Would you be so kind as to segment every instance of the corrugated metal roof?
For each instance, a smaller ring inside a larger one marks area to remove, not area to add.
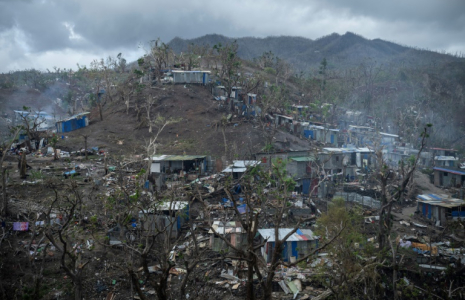
[[[400,135],[386,133],[382,132],[381,132],[378,134],[385,136],[398,138],[399,136]]]
[[[279,114],[274,114],[278,117],[280,117],[285,118],[291,120],[293,120],[293,117],[288,116]]]
[[[215,232],[219,234],[236,233],[242,233],[243,231],[240,222],[234,221],[226,222],[218,221],[214,221],[212,225],[212,227],[214,230],[210,229],[208,233],[213,233]]]
[[[237,172],[242,173],[246,171],[247,169],[247,167],[252,167],[260,164],[260,161],[250,160],[234,160],[232,165],[230,165],[225,169],[221,172],[226,173]]]
[[[465,175],[465,172],[457,170],[444,168],[434,167],[433,170],[441,171],[450,173],[458,175]]]
[[[288,237],[287,241],[304,241],[313,240],[317,239],[317,238],[310,229],[297,229],[297,231]],[[264,238],[269,240],[267,241],[269,242],[275,242],[275,229],[258,229],[259,234]],[[290,228],[280,228],[278,231],[278,239],[281,240],[294,229]]]
[[[368,129],[373,130],[373,129],[372,127],[364,126],[353,125],[349,125],[349,131],[351,128],[364,129]]]
[[[342,148],[335,148],[327,147],[322,149],[325,151],[330,152],[342,152],[345,150]]]
[[[357,147],[356,152],[373,152],[375,151],[371,149],[366,147],[362,147],[364,148],[358,148]]]
[[[434,148],[427,148],[429,149],[434,150],[447,151],[451,151],[456,152],[459,150],[450,149],[442,148],[432,147]]]
[[[152,161],[185,161],[198,159],[202,159],[206,157],[205,155],[161,155],[153,157],[152,156]]]
[[[171,202],[169,201],[165,201],[167,202],[162,202],[157,205],[157,211],[166,211],[170,210],[175,211],[181,210],[188,207],[189,203],[188,201],[175,201]],[[148,209],[150,210],[143,210],[139,212],[141,213],[152,213],[153,211],[153,209]]]
[[[418,202],[422,203],[426,203],[431,205],[444,207],[451,208],[456,207],[465,206],[465,201],[460,199],[454,198],[449,198],[448,195],[424,194],[422,194],[417,196]]]
[[[304,157],[292,157],[289,159],[295,161],[300,162],[306,162],[313,161],[316,159],[312,156],[306,156]]]
[[[459,159],[453,156],[435,156],[434,159],[435,160],[442,161],[457,160]]]
[[[61,121],[57,121],[57,123],[62,122],[63,122],[74,119],[78,118],[82,118],[80,117],[90,114],[90,112],[81,112],[83,113],[76,114],[68,118],[60,120]]]
[[[247,168],[234,168],[228,167],[221,172],[226,173],[243,173],[247,171]]]
[[[212,71],[197,70],[193,70],[189,71],[185,70],[171,70],[171,73],[206,73],[210,74],[211,72]]]

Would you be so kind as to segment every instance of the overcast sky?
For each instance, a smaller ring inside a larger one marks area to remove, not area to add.
[[[87,66],[93,59],[121,53],[129,60],[134,60],[144,52],[140,44],[160,37],[165,43],[177,36],[183,38],[193,38],[212,33],[233,37],[255,36],[260,37],[285,35],[300,36],[313,39],[335,32],[341,34],[350,31],[370,39],[379,38],[407,45],[441,51],[465,53],[465,0],[395,0],[385,1],[363,0],[210,0],[30,0],[0,0],[0,72],[23,69],[36,68],[42,70],[56,68],[76,68],[76,63]]]

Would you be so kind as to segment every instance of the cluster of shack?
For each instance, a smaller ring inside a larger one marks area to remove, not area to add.
[[[227,220],[224,215],[231,213],[233,204],[221,190],[221,182],[228,176],[237,181],[255,165],[268,170],[275,161],[284,161],[287,174],[295,180],[294,192],[289,200],[292,204],[289,214],[309,220],[287,239],[281,255],[283,261],[292,262],[318,247],[319,237],[314,234],[311,227],[320,212],[317,201],[339,196],[349,201],[357,203],[374,212],[381,206],[375,195],[367,193],[364,185],[372,172],[378,168],[380,163],[377,153],[381,151],[384,163],[396,168],[399,161],[406,160],[420,151],[412,145],[402,141],[398,134],[376,131],[374,122],[369,118],[360,118],[361,113],[348,111],[340,123],[334,126],[324,122],[306,106],[294,105],[285,110],[262,114],[259,95],[250,93],[244,94],[240,87],[232,87],[230,95],[220,83],[211,83],[210,71],[194,71],[170,70],[164,78],[165,83],[198,84],[210,86],[214,101],[222,102],[236,114],[246,118],[266,118],[270,125],[310,141],[308,149],[294,150],[290,148],[256,153],[247,160],[228,161],[209,156],[194,153],[181,155],[166,153],[145,159],[150,162],[150,172],[145,186],[147,190],[167,191],[194,185],[202,186],[213,212],[211,216],[206,216],[202,209],[191,207],[188,201],[176,201],[158,209],[164,214],[153,214],[151,222],[140,221],[151,211],[141,211],[134,221],[135,226],[153,226],[154,222],[164,224],[174,223],[174,233],[178,237],[186,234],[184,223],[191,217],[201,222],[213,216],[214,221],[198,239],[200,247],[218,252],[228,250],[228,245],[217,235],[223,235],[237,248],[245,243],[245,232],[240,222]],[[402,247],[412,247],[418,250],[419,257],[431,255],[442,256],[465,263],[465,248],[456,251],[449,247],[450,242],[425,240],[423,232],[428,228],[442,228],[449,220],[465,219],[465,204],[463,190],[465,182],[465,169],[461,169],[457,150],[429,147],[420,153],[419,168],[432,169],[431,182],[438,187],[449,189],[442,194],[419,194],[416,198],[416,215],[409,220],[402,220],[401,225],[416,229],[416,235],[406,234],[402,241]],[[16,111],[18,123],[26,115],[32,120],[43,119],[41,128],[60,134],[89,126],[88,113],[84,112],[65,119],[55,120],[45,113]],[[295,267],[280,273],[277,284],[284,293],[304,293],[316,295],[318,291],[305,288],[305,273],[310,271],[306,268]],[[269,224],[264,223],[258,230],[257,239],[264,243],[259,252],[268,263],[275,248],[275,232]],[[223,280],[218,282],[219,286],[230,286],[237,290],[241,283],[240,266],[232,262],[231,267],[222,273]],[[27,136],[22,134],[17,145],[30,147],[31,152],[44,146],[44,141],[30,141],[26,144]],[[103,185],[111,189],[114,179],[114,168],[102,177]],[[107,233],[111,245],[120,245],[118,227]],[[90,163],[74,163],[89,174],[96,167]],[[234,194],[238,204],[243,201],[241,191],[235,187]],[[280,227],[278,237],[284,237],[293,229]],[[445,271],[447,264],[434,265],[436,271]],[[248,210],[244,204],[236,207],[241,214]],[[368,223],[378,220],[375,212]],[[420,267],[433,267],[420,263]],[[293,282],[283,278],[294,278]]]

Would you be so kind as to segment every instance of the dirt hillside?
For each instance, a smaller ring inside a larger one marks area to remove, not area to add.
[[[225,116],[230,113],[225,110],[220,110],[217,102],[206,87],[198,86],[168,85],[157,89],[151,89],[147,94],[158,99],[157,103],[153,105],[151,112],[152,116],[159,114],[165,118],[172,118],[179,119],[179,122],[166,126],[158,138],[159,146],[157,153],[162,154],[187,154],[210,155],[218,158],[225,155],[224,139],[221,127],[217,128],[216,124]],[[137,110],[132,106],[127,114],[126,107],[120,104],[109,104],[104,113],[104,120],[100,121],[97,111],[93,111],[90,117],[90,126],[79,130],[62,134],[65,138],[59,141],[59,147],[71,151],[77,150],[84,147],[84,140],[83,135],[88,135],[88,147],[103,147],[115,154],[144,154],[143,147],[149,139],[157,133],[156,127],[151,134],[147,125],[144,121],[146,112],[143,107],[138,115]],[[225,128],[225,133],[228,155],[234,154],[234,158],[246,158],[264,148],[264,141],[262,129],[256,121],[246,119],[235,115]],[[278,132],[275,141],[289,141],[291,149],[305,149],[309,147],[308,141],[303,140],[284,132]]]

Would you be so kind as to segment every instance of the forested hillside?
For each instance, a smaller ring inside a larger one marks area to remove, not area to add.
[[[299,37],[229,38],[219,35],[208,35],[191,40],[173,39],[169,44],[174,51],[180,53],[195,45],[208,48],[216,44],[226,44],[236,42],[238,46],[238,54],[241,58],[249,61],[252,66],[274,74],[282,72],[283,62],[288,64],[283,76],[279,76],[284,83],[286,81],[304,97],[293,97],[289,100],[303,104],[320,106],[324,103],[331,104],[333,108],[331,121],[336,121],[337,108],[344,110],[358,110],[373,118],[377,124],[377,129],[391,132],[403,136],[406,142],[416,143],[417,138],[415,134],[423,124],[430,123],[435,124],[435,131],[432,135],[431,143],[438,146],[463,148],[465,140],[465,125],[462,117],[465,109],[465,58],[401,45],[379,39],[370,40],[356,34],[349,32],[343,35],[333,34],[314,40]]]
[[[238,55],[243,59],[252,60],[269,51],[292,64],[296,71],[311,72],[317,70],[321,61],[324,57],[330,62],[328,69],[338,69],[355,67],[369,58],[374,58],[378,63],[417,67],[426,65],[463,60],[456,57],[427,50],[400,45],[380,39],[370,40],[348,31],[343,36],[335,33],[313,40],[301,37],[281,36],[261,38],[248,37],[238,38],[229,38],[221,35],[213,34],[189,40],[175,38],[169,42],[169,46],[178,53],[187,50],[189,44],[212,46],[219,43],[226,44],[236,41],[239,47]]]

